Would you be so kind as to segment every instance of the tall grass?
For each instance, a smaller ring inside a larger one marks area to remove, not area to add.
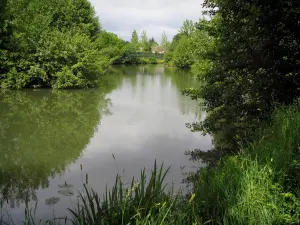
[[[84,185],[85,190],[84,194],[80,193],[80,201],[77,205],[77,209],[70,209],[70,211],[73,215],[76,224],[105,224],[114,225],[137,224],[154,224],[164,224],[170,218],[169,214],[174,211],[178,201],[178,195],[176,196],[172,187],[167,190],[167,184],[165,182],[165,178],[170,168],[164,170],[162,164],[158,169],[156,162],[155,162],[153,170],[151,172],[150,179],[148,179],[144,168],[141,172],[139,180],[132,179],[131,184],[128,186],[124,185],[121,177],[117,176],[115,184],[111,190],[107,189],[105,193],[101,196],[91,189]]]
[[[180,190],[175,193],[173,184],[166,183],[165,178],[171,167],[165,169],[163,164],[158,168],[155,160],[154,166],[148,179],[145,169],[141,170],[140,179],[133,178],[130,185],[125,185],[121,178],[117,176],[115,184],[111,190],[107,189],[105,193],[101,196],[85,185],[84,188],[84,193],[80,193],[80,199],[75,209],[69,209],[73,216],[73,224],[108,225],[128,225],[132,224],[141,225],[163,225],[202,224],[195,211],[193,201],[194,195],[187,197]]]
[[[210,220],[212,224],[300,224],[300,200],[299,198],[300,182],[300,105],[297,101],[293,106],[279,108],[274,112],[271,124],[264,129],[257,140],[250,144],[250,147],[241,150],[240,154],[223,159],[219,163],[215,168],[204,168],[199,171],[198,179],[194,183],[194,191],[196,195],[195,203],[200,216],[205,220]]]

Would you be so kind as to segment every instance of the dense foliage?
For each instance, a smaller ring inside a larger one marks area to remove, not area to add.
[[[300,157],[299,150],[300,125],[299,114],[299,101],[296,104],[288,107],[282,107],[273,113],[271,125],[266,127],[250,146],[242,149],[242,152],[237,155],[228,157],[220,161],[215,168],[202,168],[198,174],[193,186],[196,194],[195,200],[196,210],[205,221],[210,220],[212,224],[299,224],[300,220],[300,210],[299,181],[300,183],[299,168]]]
[[[208,21],[202,20],[198,23],[195,23],[189,20],[185,20],[183,25],[180,29],[178,34],[174,36],[173,40],[171,44],[168,49],[169,50],[165,56],[165,60],[166,64],[173,65],[177,67],[184,68],[188,68],[195,67],[200,68],[204,67],[206,70],[210,64],[208,58],[208,53],[210,53],[215,46],[214,39],[208,33]]]
[[[45,1],[35,0],[31,1],[27,0],[7,0],[1,1],[0,10],[0,62],[0,87],[17,89],[21,88],[34,87],[73,88],[83,88],[93,86],[97,84],[99,76],[104,73],[108,66],[111,62],[118,59],[118,54],[122,53],[121,41],[113,35],[103,31],[93,8],[88,0],[76,0],[72,1],[64,0]],[[112,42],[108,47],[108,41]]]
[[[95,44],[100,53],[101,56],[106,58],[106,59],[109,63],[110,64],[118,64],[123,62],[126,55],[127,54],[131,51],[130,46],[123,40],[118,37],[114,34],[106,31],[102,31],[98,36],[96,40],[95,39]]]
[[[156,41],[155,41],[153,37],[152,38],[148,38],[148,36],[146,30],[143,30],[140,36],[138,36],[138,34],[136,30],[135,29],[132,33],[132,35],[130,43],[128,43],[133,52],[151,52],[153,47],[158,45]]]
[[[282,1],[252,1],[244,0],[236,2],[228,0],[217,1],[213,0],[207,0],[204,4],[213,19],[209,21],[200,21],[196,29],[205,32],[213,45],[209,47],[204,45],[196,49],[207,49],[194,57],[194,67],[200,68],[201,78],[205,79],[206,85],[200,90],[189,89],[185,92],[196,98],[205,98],[207,109],[210,113],[204,122],[200,124],[193,124],[191,128],[213,134],[219,144],[216,148],[219,156],[235,152],[241,146],[251,140],[251,136],[258,124],[268,118],[277,104],[290,104],[300,93],[300,55],[299,51],[300,43],[299,23],[300,19],[300,3],[288,0]],[[206,153],[197,151],[203,157]]]

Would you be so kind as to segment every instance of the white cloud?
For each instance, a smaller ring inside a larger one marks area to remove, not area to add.
[[[115,33],[127,40],[130,40],[131,34],[135,28],[139,34],[144,30],[146,30],[149,38],[154,37],[159,43],[162,32],[165,31],[170,39],[176,34],[185,19],[190,19],[196,21],[200,18],[202,9],[201,5],[203,1],[201,0],[129,0],[91,0],[92,5],[94,6],[98,17],[104,28],[107,30]]]

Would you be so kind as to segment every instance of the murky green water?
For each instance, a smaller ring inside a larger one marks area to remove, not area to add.
[[[185,127],[185,123],[201,120],[205,117],[205,113],[201,111],[196,102],[181,95],[181,89],[198,85],[195,76],[185,71],[167,68],[160,66],[145,66],[127,67],[113,67],[113,72],[105,78],[105,88],[98,89],[58,91],[46,90],[31,90],[0,93],[0,198],[8,203],[3,213],[7,210],[18,225],[24,217],[24,210],[26,203],[31,207],[37,206],[36,211],[36,218],[48,219],[53,217],[53,211],[56,217],[67,215],[66,208],[72,207],[72,202],[76,202],[77,190],[82,190],[82,184],[87,181],[97,192],[103,192],[105,187],[113,184],[117,173],[123,175],[125,180],[138,175],[141,168],[145,167],[150,170],[156,158],[159,163],[164,162],[166,166],[172,165],[171,171],[168,175],[167,180],[175,182],[176,187],[179,187],[184,173],[195,169],[184,154],[184,150],[199,148],[208,150],[211,146],[210,136],[203,137],[198,133],[193,133]]]

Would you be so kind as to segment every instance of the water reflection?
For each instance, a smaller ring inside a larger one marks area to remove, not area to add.
[[[10,199],[13,217],[23,221],[25,202],[34,207],[32,200],[38,199],[36,215],[38,219],[53,219],[52,211],[49,207],[56,208],[56,217],[64,217],[67,213],[65,208],[72,207],[72,202],[76,201],[76,191],[81,189],[87,174],[89,183],[97,192],[101,193],[105,191],[106,185],[110,186],[114,183],[116,174],[121,172],[125,179],[131,180],[132,176],[139,176],[141,168],[151,169],[156,158],[159,164],[164,161],[166,166],[172,166],[167,178],[169,182],[175,180],[175,184],[181,186],[182,172],[188,172],[193,169],[188,157],[184,155],[185,150],[198,148],[210,149],[211,145],[210,137],[191,132],[184,124],[202,120],[205,116],[205,112],[201,111],[198,103],[185,96],[181,96],[181,89],[197,86],[196,77],[187,71],[157,66],[145,65],[147,66],[123,66],[113,67],[111,72],[102,78],[102,85],[99,89],[63,91],[39,90],[17,91],[0,93],[0,163],[0,188],[1,198]],[[112,158],[113,153],[116,159]]]
[[[1,156],[0,161],[0,186],[1,198],[7,199],[11,202],[11,206],[18,205],[23,201],[27,202],[36,199],[36,195],[35,191],[39,188],[46,188],[49,184],[49,177],[53,177],[57,174],[62,174],[68,166],[81,156],[83,150],[88,144],[97,129],[102,115],[108,112],[109,102],[100,91],[94,90],[70,91],[59,91],[41,90],[39,91],[22,91],[4,92],[0,93],[0,152]]]
[[[112,76],[120,75],[120,74],[124,75],[121,87],[127,90],[131,90],[131,98],[140,98],[140,102],[146,102],[150,100],[149,97],[158,99],[161,104],[165,103],[178,105],[182,114],[194,115],[195,120],[203,120],[205,115],[203,114],[204,110],[200,108],[201,100],[197,101],[193,101],[188,97],[182,95],[180,92],[186,88],[195,88],[199,87],[199,83],[197,80],[197,76],[193,74],[190,70],[186,70],[170,67],[147,65],[143,65],[141,66],[115,66],[111,71]],[[173,102],[169,102],[172,98]]]

